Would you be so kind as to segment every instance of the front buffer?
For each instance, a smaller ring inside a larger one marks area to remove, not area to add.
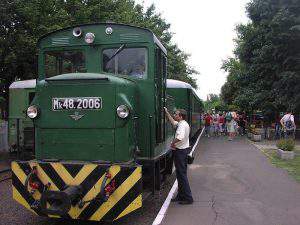
[[[62,218],[101,221],[113,221],[118,219],[141,207],[142,207],[142,166],[135,164],[117,164],[113,165],[109,164],[84,163],[72,162],[47,162],[32,160],[34,161],[18,161],[12,162],[12,178],[13,198],[22,205],[39,216]]]

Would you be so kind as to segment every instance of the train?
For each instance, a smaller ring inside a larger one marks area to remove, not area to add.
[[[26,111],[33,99],[35,95],[36,79],[32,79],[30,80],[20,80],[12,83],[9,88],[9,115],[8,122],[9,126],[8,133],[10,152],[20,152],[20,158],[34,157],[34,130],[33,121],[27,116]],[[196,92],[191,85],[182,81],[171,79],[166,80],[167,95],[174,98],[175,104],[175,108],[180,108],[185,109],[188,113],[187,121],[191,126],[191,132],[190,136],[194,137],[201,126],[201,113],[203,110],[202,100],[198,96]]]
[[[33,155],[34,139],[34,128],[32,120],[28,117],[26,112],[35,95],[36,79],[30,80],[14,81],[9,87],[9,107],[8,130],[8,136],[9,152],[15,152],[20,153],[19,158],[25,158],[30,155]]]
[[[189,124],[191,128],[190,137],[195,137],[201,126],[201,116],[203,112],[204,108],[203,107],[202,101],[198,96],[196,92],[191,85],[185,82],[177,80],[171,79],[167,79],[167,84],[166,82],[167,89],[167,93],[169,96],[173,96],[175,102],[175,106],[176,108],[185,109],[187,112],[187,121]]]
[[[200,117],[203,107],[202,102],[193,89],[179,81],[167,81],[167,51],[151,30],[124,24],[110,23],[97,23],[64,28],[42,36],[38,41],[38,78],[36,82],[34,97],[26,111],[33,124],[34,130],[34,143],[35,159],[12,161],[12,183],[13,199],[37,215],[48,217],[100,221],[115,221],[141,208],[145,192],[160,190],[162,183],[173,171],[172,152],[169,147],[173,138],[174,130],[166,120],[164,106],[173,112],[177,106],[187,109],[189,122],[192,128],[191,134],[195,135],[200,128]]]

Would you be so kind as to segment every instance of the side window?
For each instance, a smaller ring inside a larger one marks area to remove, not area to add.
[[[115,74],[126,75],[133,77],[140,78],[147,78],[147,48],[125,48],[117,53],[117,48],[112,49],[107,49],[103,50],[102,54],[103,62],[102,61],[103,68],[102,68],[104,72]]]
[[[86,72],[85,63],[85,57],[82,51],[52,51],[50,52],[46,52],[45,55],[45,75],[47,78],[50,77],[65,73],[75,73]]]

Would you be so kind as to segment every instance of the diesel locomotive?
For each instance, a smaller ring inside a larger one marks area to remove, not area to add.
[[[34,97],[35,93],[36,79],[31,80],[17,81],[12,83],[9,87],[9,107],[8,130],[8,138],[9,148],[10,152],[16,152],[21,153],[20,157],[22,157],[28,153],[28,155],[31,155],[33,151],[34,139],[34,129],[33,124],[31,120],[27,115],[26,111],[28,107],[32,101]]]
[[[176,104],[180,104],[188,110],[189,121],[193,128],[193,132],[200,128],[195,119],[201,114],[202,104],[191,87],[175,86],[179,94],[180,101],[176,103],[176,97],[167,92],[166,78],[167,74],[167,53],[165,48],[150,30],[123,24],[109,23],[99,23],[66,28],[53,32],[41,37],[38,42],[38,64],[39,76],[36,82],[35,96],[27,110],[28,117],[32,119],[34,126],[34,137],[35,159],[28,161],[12,161],[12,180],[13,198],[29,210],[41,216],[100,221],[114,221],[142,207],[143,193],[147,189],[153,192],[160,189],[162,182],[172,171],[172,154],[169,148],[173,132],[165,117],[163,107],[175,110]]]

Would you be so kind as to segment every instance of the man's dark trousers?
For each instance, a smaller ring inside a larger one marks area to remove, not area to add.
[[[176,174],[178,183],[178,193],[177,197],[181,200],[188,201],[193,201],[193,199],[192,195],[187,176],[187,156],[190,149],[188,148],[186,149],[179,149],[173,150],[174,162],[176,170]]]

